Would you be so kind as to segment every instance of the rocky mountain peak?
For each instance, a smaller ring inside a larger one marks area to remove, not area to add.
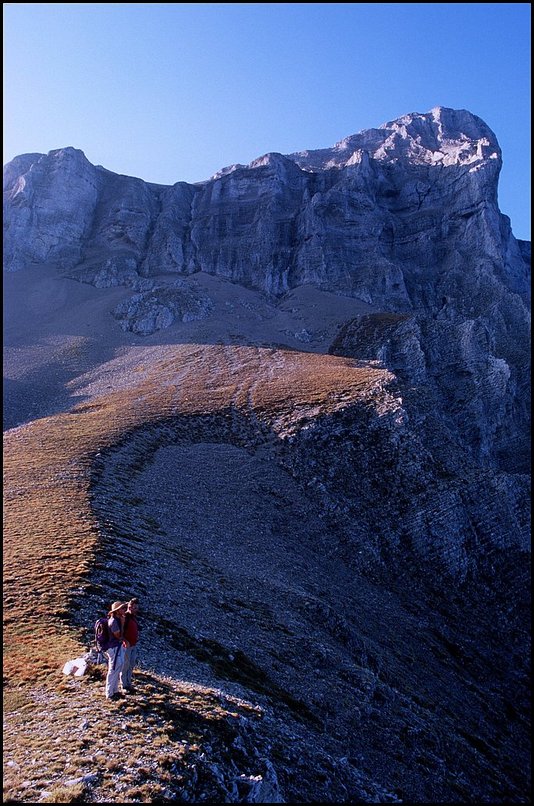
[[[500,149],[495,135],[481,119],[466,110],[456,110],[438,106],[427,113],[412,113],[383,124],[377,128],[368,129],[347,137],[335,144],[332,148],[298,152],[289,156],[304,170],[313,171],[344,167],[349,164],[357,152],[366,152],[375,160],[388,163],[407,163],[411,165],[472,165],[488,160],[496,160],[499,168],[501,157]]]

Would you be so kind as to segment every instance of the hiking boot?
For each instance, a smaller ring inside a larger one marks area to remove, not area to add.
[[[108,698],[112,701],[116,701],[124,698],[124,695],[120,693],[116,692]]]
[[[123,690],[122,690],[124,694],[134,694],[136,693],[136,689],[133,687],[129,687],[127,688],[123,688]]]

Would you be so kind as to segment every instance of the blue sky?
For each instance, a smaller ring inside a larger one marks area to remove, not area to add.
[[[473,3],[406,4],[402,3],[113,4],[4,4],[4,164],[20,153],[44,152],[69,145],[82,149],[90,161],[113,171],[164,184],[202,181],[224,166],[237,162],[247,163],[268,151],[288,152],[329,146],[346,136],[411,112],[425,112],[438,105],[467,109],[484,119],[497,135],[504,157],[498,196],[502,212],[510,216],[515,237],[530,239],[530,3]]]

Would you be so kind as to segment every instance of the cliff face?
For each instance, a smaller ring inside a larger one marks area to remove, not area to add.
[[[138,293],[115,310],[124,330],[147,334],[188,318],[204,318],[212,308],[210,299],[191,292],[171,276],[205,272],[267,293],[276,299],[297,286],[308,285],[361,300],[381,312],[409,313],[411,327],[384,331],[384,344],[377,330],[370,346],[360,325],[347,326],[333,349],[355,356],[392,362],[409,383],[427,380],[436,401],[470,449],[484,461],[523,469],[526,465],[529,386],[526,374],[529,343],[529,246],[513,238],[508,219],[499,212],[496,190],[502,157],[496,138],[484,122],[470,112],[437,108],[426,114],[413,114],[346,138],[331,148],[288,155],[268,154],[245,166],[230,166],[199,185],[158,186],[92,166],[80,151],[70,148],[18,157],[4,169],[5,269],[12,271],[44,262],[56,264],[73,277],[99,287],[125,285]]]
[[[391,308],[443,307],[448,287],[474,274],[463,305],[469,313],[478,302],[484,306],[495,282],[516,293],[527,292],[528,284],[521,251],[497,205],[497,181],[502,159],[495,136],[479,118],[467,112],[438,108],[425,115],[415,114],[347,138],[330,149],[288,155],[268,154],[245,166],[225,168],[209,181],[192,186],[180,182],[171,187],[158,186],[92,166],[80,151],[70,148],[18,157],[4,169],[6,269],[15,271],[28,264],[54,261],[67,269],[81,265],[104,249],[132,259],[139,274],[147,276],[164,272],[208,272],[278,295],[306,282]]]

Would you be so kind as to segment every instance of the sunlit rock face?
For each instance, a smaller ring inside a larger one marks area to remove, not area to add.
[[[211,180],[193,186],[179,182],[171,187],[158,186],[92,166],[80,151],[71,148],[18,157],[4,169],[6,269],[20,269],[27,263],[54,261],[71,268],[105,247],[134,256],[139,274],[206,271],[278,295],[306,282],[391,308],[414,309],[423,304],[441,309],[448,279],[456,282],[470,275],[476,289],[490,287],[494,278],[512,291],[525,292],[528,284],[521,249],[511,234],[508,220],[498,212],[497,181],[501,165],[500,149],[493,133],[480,119],[466,111],[437,108],[426,114],[414,114],[346,138],[330,149],[300,152],[292,155],[268,154],[245,166],[233,166],[219,172]],[[474,303],[469,292],[463,303],[469,311]]]
[[[37,154],[17,156],[4,170],[4,267],[9,270],[18,270],[29,264],[52,262],[66,268],[76,265],[81,259],[86,242],[90,237],[99,194],[98,172],[87,160],[82,152],[73,148],[66,148],[50,152],[47,156]]]

